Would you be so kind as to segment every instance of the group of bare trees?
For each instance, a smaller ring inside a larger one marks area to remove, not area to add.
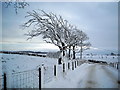
[[[61,53],[63,57],[67,54],[65,53],[68,49],[68,56],[70,60],[71,55],[71,51],[73,51],[72,56],[73,59],[75,59],[76,52],[76,48],[78,49],[77,52],[81,53],[80,54],[80,58],[82,59],[82,55],[83,51],[89,49],[91,45],[90,42],[88,42],[89,39],[86,33],[81,30],[80,30],[75,26],[71,25],[68,21],[63,19],[61,16],[57,16],[57,15],[51,12],[52,13],[47,13],[41,9],[40,12],[32,10],[34,11],[30,12],[26,12],[29,14],[27,16],[25,16],[29,18],[27,22],[23,25],[24,28],[33,27],[33,29],[29,31],[26,35],[30,37],[27,39],[32,39],[32,38],[37,36],[42,35],[43,39],[48,43],[54,44],[55,46],[59,47]],[[18,9],[23,8],[23,10],[26,6],[30,6],[29,5],[27,2],[21,1],[23,2],[19,2],[15,1],[17,2],[5,2],[5,7],[8,7],[12,5],[14,6],[16,14],[17,14],[18,10]]]
[[[45,42],[53,44],[58,47],[63,57],[66,56],[66,51],[68,50],[69,54],[68,52],[68,55],[70,59],[71,51],[72,50],[73,52],[73,59],[75,59],[76,47],[79,47],[80,48],[79,53],[80,51],[80,58],[82,58],[82,55],[83,51],[89,48],[91,44],[88,42],[86,41],[90,38],[88,38],[86,33],[84,33],[81,29],[80,31],[77,27],[70,24],[69,23],[68,21],[63,19],[61,16],[57,16],[57,15],[51,12],[50,13],[46,13],[46,12],[42,10],[36,11],[33,10],[32,12],[27,12],[27,16],[26,16],[28,19],[28,21],[24,23],[23,27],[25,28],[32,27],[32,30],[29,30],[27,34],[26,34],[28,37],[28,39],[33,39],[31,38],[36,37],[40,35],[41,35],[44,41],[47,41]]]

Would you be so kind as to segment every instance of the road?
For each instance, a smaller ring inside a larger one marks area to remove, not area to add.
[[[79,66],[74,70],[68,70],[63,76],[62,73],[58,76],[51,82],[47,84],[45,84],[45,87],[48,88],[118,88],[118,70],[115,68],[111,67],[107,65],[97,64],[89,63],[85,63]]]
[[[115,74],[114,71],[109,68],[107,67],[109,66],[97,64],[94,64],[90,66],[89,65],[88,70],[86,76],[83,78],[85,79],[79,82],[77,87],[80,88],[118,88],[118,76],[115,71]]]

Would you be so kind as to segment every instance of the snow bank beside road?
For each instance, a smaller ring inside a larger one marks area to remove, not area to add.
[[[118,73],[117,69],[110,67],[106,65],[94,64],[84,64],[82,65],[75,70],[73,71],[68,71],[65,76],[64,74],[62,75],[60,76],[62,77],[58,77],[56,78],[51,82],[45,85],[45,88],[118,88]]]

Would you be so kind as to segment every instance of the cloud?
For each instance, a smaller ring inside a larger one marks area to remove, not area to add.
[[[99,48],[94,47],[90,47],[90,49],[95,50],[99,50]]]
[[[61,15],[64,19],[66,19],[72,24],[77,26],[85,32],[87,33],[90,38],[90,41],[92,45],[92,47],[101,48],[118,48],[118,11],[118,7],[117,3],[113,2],[71,2],[73,3],[67,2],[30,2],[30,6],[26,8],[23,10],[19,10],[19,12],[17,16],[13,8],[9,8],[7,9],[3,7],[2,9],[3,15],[3,31],[2,33],[3,41],[22,42],[29,42],[25,40],[27,39],[27,37],[23,35],[27,32],[27,30],[33,29],[31,28],[25,30],[21,30],[19,27],[19,25],[23,24],[27,19],[23,17],[26,16],[26,12],[30,11],[35,10],[41,9],[46,11],[47,12],[53,12],[57,14],[57,15]],[[38,37],[31,40],[31,44],[35,42],[43,42],[42,38],[40,37]],[[17,43],[16,45],[16,50],[18,46],[19,47]],[[30,46],[25,46],[30,48],[32,47]],[[39,46],[37,47],[36,45],[36,48],[39,48]],[[11,48],[13,48],[12,45]]]

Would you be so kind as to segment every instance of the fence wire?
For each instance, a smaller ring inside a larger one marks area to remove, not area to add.
[[[39,71],[38,69],[34,69],[34,70],[25,71],[21,72],[17,72],[9,74],[6,74],[7,80],[7,88],[39,88]],[[55,77],[54,74],[54,70],[56,70],[56,75],[57,73],[56,77],[58,77],[58,78],[62,76],[65,76],[69,70],[75,70],[75,68],[76,68],[82,64],[86,62],[86,61],[75,60],[71,61],[71,60],[67,62],[64,62],[64,64],[56,65],[56,69],[54,69],[54,65],[45,66],[43,67],[43,71],[41,71],[43,74],[44,75],[40,77],[43,77],[43,84],[45,84],[51,82],[54,78]],[[0,88],[1,90],[4,86],[3,81],[4,81],[3,76],[0,76]],[[111,65],[113,65],[112,63]],[[115,66],[116,68],[116,65]]]
[[[7,80],[7,88],[38,88],[39,86],[39,79],[38,74],[39,74],[38,70],[30,70],[28,71],[18,72],[10,74],[6,74]]]
[[[46,84],[44,83],[49,83],[51,80],[52,82],[52,80],[54,77],[53,70],[54,70],[53,66],[46,66],[48,67],[44,67],[44,82],[42,83]]]
[[[3,76],[0,76],[0,90],[2,89],[4,85],[3,84]]]

